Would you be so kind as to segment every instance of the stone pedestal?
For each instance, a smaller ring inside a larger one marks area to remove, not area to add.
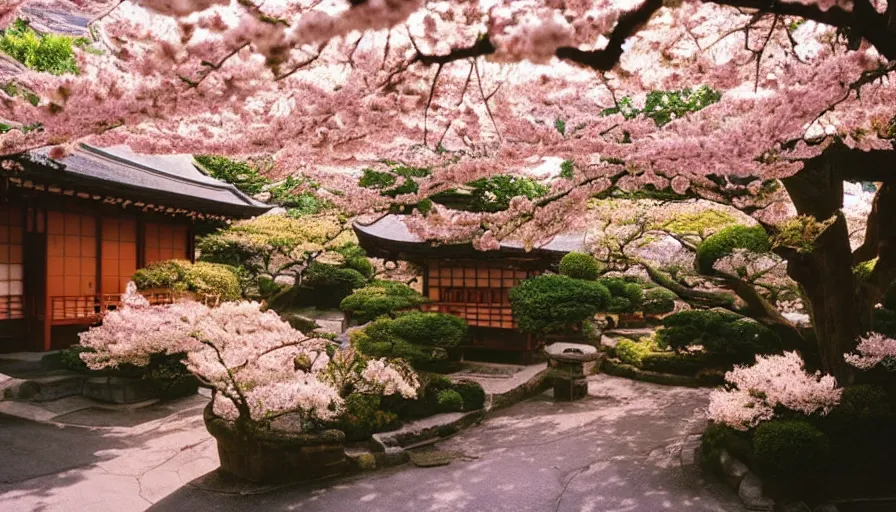
[[[570,343],[554,343],[544,348],[549,359],[555,399],[569,401],[581,399],[587,396],[587,382],[584,367],[585,362],[596,360],[598,354],[597,349],[590,345]]]

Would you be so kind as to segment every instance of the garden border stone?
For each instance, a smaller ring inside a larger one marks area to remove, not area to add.
[[[613,358],[603,358],[600,370],[604,373],[615,376],[664,385],[690,387],[716,387],[702,384],[696,377],[655,372],[642,370],[634,366],[623,363]]]

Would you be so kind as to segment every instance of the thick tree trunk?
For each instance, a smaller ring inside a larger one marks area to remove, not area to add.
[[[818,222],[836,216],[835,222],[814,242],[812,251],[807,253],[780,246],[774,250],[788,261],[788,275],[800,285],[806,300],[817,341],[819,361],[823,370],[833,375],[843,384],[853,382],[853,368],[845,363],[843,355],[855,349],[858,337],[866,333],[870,326],[872,305],[860,293],[852,270],[853,260],[846,221],[842,213],[843,181],[835,170],[831,160],[823,156],[805,163],[806,167],[796,176],[782,180],[799,214],[813,216]]]

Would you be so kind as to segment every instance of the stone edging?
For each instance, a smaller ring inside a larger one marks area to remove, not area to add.
[[[638,368],[611,358],[604,358],[599,370],[606,374],[664,385],[690,387],[704,387],[695,377],[647,371]]]

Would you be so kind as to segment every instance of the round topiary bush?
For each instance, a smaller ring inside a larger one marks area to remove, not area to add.
[[[753,226],[733,225],[725,228],[705,239],[697,249],[697,257],[698,267],[701,272],[711,272],[714,264],[721,258],[732,253],[736,249],[745,249],[755,253],[765,253],[771,250],[770,238],[762,226]]]
[[[457,412],[463,410],[464,404],[462,395],[457,390],[449,389],[438,392],[437,401],[440,410],[447,412]]]
[[[828,438],[824,433],[805,420],[773,420],[762,423],[756,428],[753,438],[753,448],[757,471],[764,480],[773,481],[784,488],[789,484],[800,484],[809,481],[823,472],[830,462],[830,450]]]
[[[618,340],[614,350],[615,356],[624,363],[632,365],[637,367],[641,367],[643,358],[649,354],[653,348],[650,343],[636,342],[627,338],[622,338]]]
[[[652,315],[661,315],[674,311],[675,305],[675,300],[679,298],[674,292],[662,287],[656,287],[645,290],[642,305],[642,310],[645,314]]]
[[[544,275],[524,280],[510,291],[510,300],[514,316],[522,330],[539,334],[558,333],[577,328],[585,320],[592,317],[606,306],[610,298],[610,292],[598,282],[575,279],[562,275]]]
[[[602,272],[602,266],[592,255],[579,252],[570,252],[561,259],[559,266],[559,273],[572,278],[590,280],[595,280]]]
[[[305,293],[304,302],[317,307],[334,307],[339,305],[344,298],[351,294],[354,290],[367,285],[367,278],[356,270],[344,267],[317,262],[312,262],[303,274],[301,287],[306,289],[310,289],[310,293]]]
[[[366,278],[369,279],[373,277],[375,273],[374,267],[367,257],[361,256],[355,256],[346,258],[344,265],[345,267],[356,271]]]
[[[403,358],[416,368],[429,368],[447,357],[447,350],[456,346],[463,341],[467,333],[467,326],[463,319],[448,314],[412,312],[395,318],[381,317],[364,328],[353,332],[350,336],[351,341],[363,354],[374,357]]]
[[[467,334],[467,324],[462,318],[442,313],[409,312],[399,316],[391,322],[391,332],[413,344],[434,346],[444,348],[452,348],[460,344],[465,338]]]
[[[376,281],[362,288],[357,289],[350,295],[343,299],[339,306],[341,310],[347,313],[355,320],[361,323],[369,322],[380,316],[389,315],[401,310],[417,307],[427,301],[424,297],[409,286],[403,283],[392,281]]]
[[[627,280],[623,278],[607,278],[597,281],[602,285],[606,287],[610,293],[612,297],[607,306],[607,311],[614,313],[634,313],[640,310],[643,299],[643,288],[641,284]]]
[[[482,386],[477,382],[470,380],[461,380],[452,384],[452,388],[463,398],[463,411],[470,411],[482,409],[485,405],[486,398],[486,394]]]
[[[132,277],[138,289],[143,290],[159,288],[165,288],[175,290],[184,291],[188,290],[187,273],[192,264],[189,260],[172,259],[172,260],[159,261],[151,263],[145,267],[137,270]]]

